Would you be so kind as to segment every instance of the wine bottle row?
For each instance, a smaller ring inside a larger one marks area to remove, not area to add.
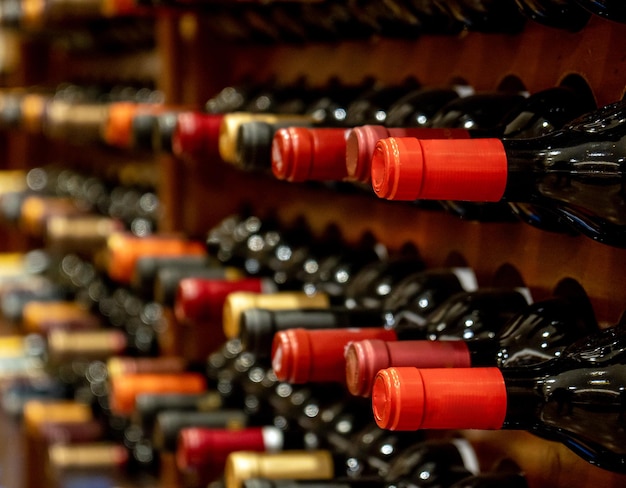
[[[164,11],[194,11],[206,16],[214,33],[227,39],[254,42],[292,42],[329,41],[370,38],[376,36],[413,39],[425,34],[457,35],[466,30],[479,32],[516,34],[522,31],[528,21],[567,31],[578,31],[584,28],[592,16],[599,16],[623,23],[626,19],[623,7],[616,2],[580,0],[546,0],[538,1],[518,0],[494,1],[484,0],[477,2],[458,0],[451,2],[395,2],[383,4],[369,0],[334,2],[283,1],[275,2],[242,2],[238,3],[170,0],[158,2],[143,0],[124,2],[105,2],[98,0],[82,1],[80,10],[66,0],[53,0],[42,6],[32,6],[26,1],[4,0],[0,23],[28,29],[59,25],[70,25],[74,22],[97,19],[117,20],[121,17],[154,15]]]
[[[610,246],[624,247],[620,189],[622,152],[619,120],[623,115],[623,100],[596,109],[591,94],[574,81],[526,96],[517,92],[472,93],[455,86],[442,88],[422,87],[414,80],[395,86],[338,86],[333,90],[312,90],[303,83],[269,91],[264,87],[253,87],[247,91],[228,88],[207,103],[211,114],[129,102],[84,105],[39,99],[37,123],[28,122],[32,111],[21,124],[27,127],[36,125],[53,137],[90,142],[96,141],[123,148],[158,148],[172,151],[177,157],[226,162],[243,169],[270,172],[279,179],[297,183],[315,181],[345,183],[385,199],[408,200],[430,209],[424,202],[432,200],[446,210],[468,220],[509,221],[517,219],[544,230],[566,234],[582,234]],[[23,115],[25,106],[33,106],[30,94],[21,101],[4,103]]]
[[[224,282],[222,278],[181,278],[171,309],[199,341],[211,336],[227,337],[197,363],[156,356],[156,350],[126,349],[94,333],[110,330],[111,324],[77,332],[69,320],[29,327],[43,335],[43,342],[31,343],[63,355],[38,354],[54,377],[65,381],[65,388],[48,390],[55,401],[71,399],[75,409],[86,401],[104,427],[95,429],[89,412],[72,418],[47,427],[30,440],[42,442],[62,483],[69,483],[82,469],[113,459],[123,463],[127,473],[146,474],[158,468],[158,453],[176,452],[175,460],[189,485],[221,479],[227,487],[243,486],[249,477],[319,477],[352,483],[415,483],[423,475],[437,486],[447,486],[476,472],[454,441],[437,442],[414,433],[388,433],[386,429],[417,430],[415,408],[432,409],[431,429],[498,428],[511,390],[513,410],[506,410],[505,428],[522,428],[564,443],[586,459],[607,469],[620,471],[619,406],[610,398],[620,385],[620,325],[600,332],[583,289],[568,279],[557,285],[552,299],[533,303],[521,281],[495,288],[478,288],[470,269],[426,269],[415,251],[383,257],[378,247],[360,255],[353,250],[337,253],[337,241],[315,245],[298,230],[284,231],[270,221],[233,217],[210,231],[206,251],[223,265],[237,265],[247,276]],[[114,301],[123,307],[114,320],[125,337],[141,337],[136,318],[144,319],[147,311],[125,286],[100,300],[97,308],[107,320],[117,315],[105,313]],[[128,254],[109,269],[108,276],[116,285],[128,285],[130,276],[118,272],[163,255],[164,245],[149,248],[150,236],[122,246]],[[483,381],[465,410],[456,410],[438,396],[438,379],[444,378],[453,395],[474,381]],[[47,411],[53,401],[24,401],[24,419],[32,424],[30,409]],[[105,445],[45,443],[45,436],[60,438],[107,441]],[[247,288],[255,273],[274,285],[264,292]],[[283,458],[270,454],[239,454],[240,450],[271,451],[278,445],[287,450]],[[578,394],[590,396],[584,405],[602,414],[578,413]],[[361,450],[373,437],[380,438],[382,452]],[[556,380],[565,386],[547,388],[543,401],[534,383],[552,385]],[[595,381],[602,376],[603,391],[584,389],[588,381]],[[179,248],[163,262],[176,269],[174,257],[189,254]],[[414,378],[424,382],[428,396],[407,400],[422,390]],[[283,290],[309,290],[298,300]],[[50,309],[26,315],[50,319]],[[439,447],[449,454],[437,462]],[[519,480],[519,472],[499,473]],[[240,430],[223,432],[224,427],[236,425]],[[493,410],[493,417],[475,413]],[[399,380],[387,380],[387,375],[398,375]],[[124,361],[120,354],[136,356]]]

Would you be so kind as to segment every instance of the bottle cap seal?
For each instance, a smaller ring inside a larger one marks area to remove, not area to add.
[[[241,112],[234,112],[225,115],[220,126],[219,143],[219,153],[223,161],[233,164],[237,164],[237,138],[241,124],[256,121],[265,122],[271,124],[280,122],[285,123],[292,121],[296,124],[312,120],[310,116],[303,115],[283,114],[255,113]]]
[[[391,367],[406,366],[412,366],[418,368],[452,368],[471,367],[469,352],[465,341],[385,341],[374,339],[351,342],[346,348],[346,379],[348,388],[352,395],[370,397],[374,380],[378,371]]]
[[[446,429],[500,429],[504,423],[507,407],[507,394],[502,374],[498,368],[478,368],[420,369],[412,367],[392,367],[378,372],[374,381],[372,396],[372,405],[375,421],[379,427],[391,430]]]
[[[264,451],[266,447],[263,432],[265,427],[249,427],[238,430],[214,428],[191,427],[182,429],[178,435],[176,454],[176,463],[181,470],[185,470],[209,465],[216,468],[223,468],[229,453],[237,451]]]
[[[286,381],[296,384],[311,382],[336,382],[345,383],[346,379],[345,348],[350,342],[359,340],[375,338],[383,340],[397,340],[397,336],[394,330],[373,327],[371,328],[324,329],[311,330],[302,328],[295,328],[277,332],[274,336],[272,347],[272,366],[277,378],[281,381]]]
[[[199,373],[182,373],[164,374],[137,373],[110,377],[110,407],[113,412],[119,415],[129,415],[133,413],[135,406],[135,399],[138,395],[148,393],[199,393],[207,390],[206,379]]]
[[[348,179],[366,183],[370,181],[370,174],[371,162],[375,147],[378,140],[390,137],[389,131],[386,127],[378,125],[365,125],[358,127],[352,128],[349,133],[347,138],[346,157],[346,167]]]
[[[173,154],[179,157],[183,157],[187,156],[195,158],[201,158],[209,160],[219,158],[218,143],[220,126],[224,116],[221,114],[207,114],[196,112],[183,112],[178,114],[176,126],[172,135],[172,148]]]
[[[131,283],[136,263],[140,257],[155,256],[198,255],[206,255],[206,249],[202,243],[194,241],[188,241],[180,237],[156,236],[138,237],[128,233],[121,232],[111,234],[107,240],[107,271],[110,278],[121,283]]]
[[[22,317],[23,328],[28,332],[41,333],[46,333],[53,329],[74,330],[94,330],[102,327],[102,322],[99,317],[88,310],[77,302],[71,301],[38,301],[34,300],[26,303],[23,308]]]
[[[408,137],[392,137],[378,141],[372,160],[371,177],[373,189],[379,197],[394,200],[448,200],[494,202],[500,200],[505,190],[507,179],[507,158],[501,141],[497,139],[463,139],[427,140]]]
[[[321,128],[290,127],[277,130],[272,143],[272,171],[276,178],[292,182],[315,181],[343,181],[346,177],[346,138],[349,130],[341,128]]]
[[[334,475],[334,465],[331,453],[325,450],[308,451],[291,450],[287,452],[275,453],[264,453],[248,451],[237,451],[229,454],[227,458],[224,473],[225,488],[242,488],[242,481],[253,478],[286,479],[332,479]]]
[[[139,108],[139,104],[132,102],[116,102],[110,104],[108,108],[108,116],[106,124],[103,130],[103,138],[106,143],[117,147],[126,148],[130,147],[132,140],[132,124],[133,118]]]
[[[377,125],[365,125],[352,129],[348,135],[346,155],[346,165],[349,179],[366,183],[370,182],[372,158],[378,141],[390,137],[411,137],[423,139],[464,139],[469,137],[469,132],[463,129],[449,128],[428,128],[410,127],[404,128],[396,127],[388,128]]]
[[[224,332],[227,338],[238,338],[240,333],[241,315],[243,311],[252,308],[260,308],[274,310],[281,310],[303,308],[328,308],[330,305],[329,297],[323,293],[317,293],[310,295],[303,292],[279,292],[271,293],[249,292],[242,291],[229,294],[224,301],[223,316],[223,324]]]
[[[177,320],[183,324],[196,323],[200,324],[209,322],[221,324],[223,319],[223,311],[226,299],[231,293],[246,291],[247,292],[262,292],[263,281],[259,278],[221,279],[191,278],[183,278],[178,284],[175,305],[175,313]]]

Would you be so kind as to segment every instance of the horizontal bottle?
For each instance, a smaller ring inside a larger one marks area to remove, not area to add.
[[[64,301],[72,299],[73,292],[69,287],[59,284],[52,280],[42,276],[38,276],[6,286],[0,297],[0,309],[3,317],[8,320],[17,323],[22,321],[24,308],[30,301],[49,302]]]
[[[206,412],[194,411],[178,411],[174,410],[161,412],[157,414],[152,435],[152,440],[155,448],[161,451],[176,452],[179,435],[183,429],[195,427],[210,428],[231,429],[231,434],[236,435],[237,431],[247,426],[250,422],[250,418],[241,409],[227,409]]]
[[[239,168],[247,170],[269,171],[272,167],[272,144],[275,133],[280,129],[290,127],[309,127],[313,125],[312,121],[304,121],[300,123],[295,123],[291,121],[280,122],[271,124],[266,122],[257,121],[244,123],[239,126],[236,142],[236,163]]]
[[[391,138],[379,141],[372,165],[372,182],[375,192],[382,198],[401,200],[452,198],[460,200],[528,202],[551,209],[576,230],[600,242],[622,247],[623,218],[616,204],[621,171],[620,167],[621,145],[624,126],[619,123],[624,111],[623,102],[617,102],[590,113],[545,136],[527,139],[498,139],[429,141],[407,138]],[[476,166],[476,150],[481,153],[484,165]],[[453,170],[449,177],[440,178],[447,169]],[[472,167],[472,177],[466,170]]]
[[[330,451],[320,450],[303,451],[298,449],[283,453],[262,453],[251,451],[242,451],[230,453],[226,460],[224,475],[224,483],[226,488],[241,488],[244,481],[250,478],[288,479],[332,479],[336,476],[335,461]]]
[[[287,381],[295,384],[313,382],[337,382],[344,383],[346,379],[344,351],[349,342],[369,338],[377,338],[381,340],[392,339],[397,339],[397,332],[381,327],[370,328],[311,330],[296,328],[278,332],[274,336],[272,347],[272,366],[277,378],[282,381]]]
[[[560,297],[529,304],[491,336],[473,337],[463,340],[406,341],[388,342],[377,340],[368,340],[351,343],[346,350],[346,372],[348,389],[355,395],[369,396],[377,372],[388,367],[411,366],[421,368],[462,368],[481,366],[515,367],[536,365],[559,356],[567,346],[597,330],[597,324],[590,306],[584,297],[570,298]],[[457,339],[463,339],[462,333]]]
[[[199,373],[187,372],[185,373],[164,373],[158,374],[142,373],[128,374],[110,377],[109,404],[112,412],[117,415],[123,416],[132,414],[137,396],[141,394],[152,393],[200,393],[206,391],[207,385],[205,377]]]
[[[242,277],[243,273],[235,268],[224,266],[202,254],[184,254],[177,256],[144,256],[139,258],[136,263],[131,284],[134,291],[141,296],[149,300],[156,299],[157,289],[161,299],[169,304],[172,304],[172,295],[175,295],[180,280],[186,277],[197,277],[211,279],[231,279]]]
[[[508,429],[527,430],[545,438],[558,441],[589,462],[604,469],[620,472],[624,472],[623,434],[618,425],[621,421],[621,405],[615,400],[624,381],[623,354],[623,322],[572,344],[557,358],[532,367],[497,368],[423,369],[401,367],[382,370],[377,374],[372,397],[374,417],[382,428],[407,430],[426,429]]]
[[[84,255],[92,254],[100,248],[104,247],[109,236],[113,234],[124,230],[124,225],[122,221],[105,216],[88,214],[72,216],[64,215],[51,216],[47,221],[45,234],[44,238],[47,246],[53,251],[57,250],[65,252],[78,252]]]
[[[148,443],[140,442],[131,447],[118,443],[100,441],[96,442],[75,444],[52,444],[48,449],[48,468],[53,480],[59,483],[61,487],[70,486],[91,486],[90,483],[103,484],[110,486],[118,486],[118,483],[132,482],[134,486],[146,486],[141,483],[156,482],[161,468],[159,458]]]
[[[221,323],[222,319],[225,300],[228,295],[235,292],[270,293],[277,292],[277,287],[272,280],[254,277],[244,277],[232,280],[222,279],[194,278],[184,278],[179,282],[176,293],[174,310],[179,323]]]
[[[372,125],[353,128],[348,136],[346,155],[346,163],[350,177],[366,183],[370,182],[371,163],[377,140],[392,137],[414,137],[420,139],[458,139],[496,137],[516,138],[535,137],[546,134],[552,130],[558,129],[575,118],[595,108],[593,101],[571,89],[564,86],[559,86],[537,92],[525,98],[507,113],[493,116],[495,120],[501,119],[497,125],[491,124],[484,128],[486,116],[480,112],[483,103],[488,107],[493,102],[488,95],[478,95],[465,100],[454,100],[452,109],[447,109],[461,119],[455,122],[453,117],[444,118],[445,108],[433,115],[434,120],[430,125],[430,129],[420,131],[416,128]],[[489,109],[485,108],[484,112],[489,113]],[[498,95],[493,95],[494,99],[498,99]],[[439,129],[437,123],[442,125]]]
[[[68,400],[30,400],[24,405],[23,414],[23,425],[28,433],[37,433],[43,424],[52,422],[75,423],[80,423],[94,421],[93,411],[89,405]]]
[[[95,442],[103,439],[105,433],[101,423],[95,420],[81,422],[45,421],[39,425],[39,433],[44,443],[49,445],[65,443],[69,444],[91,442]]]
[[[85,307],[74,301],[48,301],[44,302],[30,301],[24,305],[22,313],[22,326],[26,332],[45,334],[51,330],[59,329],[68,330],[93,330],[102,328],[104,324],[102,318],[92,313]]]
[[[257,427],[247,427],[240,429],[226,429],[199,427],[192,427],[183,429],[179,432],[176,450],[176,459],[178,468],[182,470],[197,469],[210,470],[214,477],[219,477],[223,472],[227,457],[231,452],[240,451],[279,452],[306,448],[305,432],[297,432],[284,431],[273,426],[261,426]]]
[[[182,112],[177,115],[176,125],[172,136],[171,145],[173,154],[181,159],[190,158],[194,160],[217,160],[219,157],[219,132],[223,117],[223,114],[209,114],[198,112]]]
[[[166,256],[195,255],[206,256],[206,251],[203,244],[180,237],[160,235],[156,235],[144,237],[138,237],[128,233],[117,233],[110,236],[107,241],[107,246],[104,257],[107,273],[111,279],[120,283],[127,284],[131,282],[134,269],[138,259],[148,256]]]
[[[241,315],[239,336],[245,350],[249,351],[259,358],[269,357],[271,353],[272,343],[275,333],[295,328],[322,329],[377,327],[383,326],[386,322],[384,313],[378,310],[360,309],[351,309],[336,307],[325,309],[272,310],[259,308],[250,308],[243,311]]]
[[[132,421],[134,425],[138,425],[147,436],[152,435],[157,415],[164,411],[175,411],[182,412],[187,411],[207,412],[224,409],[235,405],[226,403],[219,391],[205,391],[194,393],[140,393],[135,398],[135,405],[132,417]],[[243,399],[238,398],[238,401]]]
[[[239,336],[239,329],[241,321],[240,317],[245,310],[253,308],[263,308],[275,310],[295,309],[304,308],[319,308],[326,309],[331,306],[330,297],[323,293],[317,293],[310,295],[304,292],[279,292],[266,294],[251,292],[235,292],[228,295],[224,301],[223,316],[223,326],[224,332],[228,338],[234,338]]]
[[[254,308],[244,310],[241,316],[239,336],[246,350],[253,352],[259,357],[267,357],[271,351],[271,343],[276,332],[296,327],[310,329],[328,329],[354,327],[381,327],[385,326],[395,328],[397,324],[407,322],[402,316],[421,317],[418,321],[424,322],[429,313],[449,297],[463,290],[471,291],[476,288],[475,276],[470,270],[463,268],[451,268],[411,272],[406,277],[380,274],[377,279],[371,280],[365,289],[358,283],[354,286],[358,289],[342,294],[349,296],[349,307],[333,305],[326,309],[273,310]],[[380,295],[366,291],[370,288],[375,289]],[[373,271],[378,266],[374,266],[365,272]],[[405,271],[410,270],[407,264]]]
[[[255,121],[260,121],[270,123],[270,124],[291,122],[295,124],[310,121],[314,121],[312,117],[306,115],[271,113],[254,113],[238,112],[224,115],[220,126],[219,145],[218,143],[220,157],[224,161],[231,164],[237,164],[237,138],[239,129],[242,124]]]
[[[481,289],[474,292],[462,292],[452,296],[431,313],[423,323],[415,319],[408,309],[403,310],[409,318],[400,320],[395,327],[385,326],[371,328],[318,330],[290,329],[275,334],[272,349],[272,364],[278,378],[294,382],[321,381],[335,381],[346,382],[346,352],[351,350],[349,342],[365,340],[369,337],[385,342],[410,339],[412,337],[444,337],[487,338],[492,337],[507,324],[508,320],[523,310],[527,306],[526,298],[515,290]]]
[[[186,359],[181,357],[160,355],[153,357],[121,356],[110,357],[106,362],[107,373],[109,377],[123,376],[127,374],[138,374],[148,373],[152,374],[169,373],[182,373],[191,369],[192,367]]]

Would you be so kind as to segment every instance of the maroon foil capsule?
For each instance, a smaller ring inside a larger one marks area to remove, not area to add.
[[[374,339],[351,342],[345,350],[346,382],[349,390],[353,395],[367,397],[371,396],[375,377],[379,370],[397,366],[412,366],[420,368],[449,368],[471,367],[471,358],[467,347],[464,341],[386,341]]]
[[[390,137],[413,137],[423,139],[465,139],[470,137],[469,132],[463,129],[449,128],[388,128],[378,125],[366,125],[352,128],[347,135],[346,150],[346,171],[348,179],[365,183],[370,183],[371,161],[378,140]]]

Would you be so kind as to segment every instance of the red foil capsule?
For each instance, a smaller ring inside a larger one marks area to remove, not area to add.
[[[196,469],[209,467],[217,472],[222,472],[228,456],[231,452],[240,451],[280,451],[283,447],[283,434],[280,429],[270,426],[263,427],[249,427],[241,429],[225,429],[194,427],[182,429],[179,434],[176,455],[177,466],[182,470]]]
[[[495,367],[487,367],[444,369],[421,369],[410,367],[393,367],[377,372],[372,395],[372,405],[374,417],[378,426],[384,429],[396,430],[443,429],[483,429],[488,430],[501,428],[505,418],[507,406],[507,395],[504,381],[499,369]]]
[[[468,349],[464,341],[384,341],[376,339],[351,342],[347,347],[345,355],[346,367],[346,383],[351,394],[358,396],[370,397],[375,377],[379,370],[397,366],[412,366],[422,368],[452,368],[471,367],[471,361]]]
[[[209,160],[214,159],[219,159],[219,136],[220,126],[224,117],[224,114],[207,114],[199,112],[183,112],[178,114],[176,127],[172,136],[172,150],[174,154],[179,157],[183,157],[200,158]]]
[[[349,129],[337,128],[318,128],[290,127],[280,129],[275,133],[272,145],[272,171],[276,178],[292,182],[313,181],[340,181],[346,179],[346,139]]]
[[[259,293],[272,291],[276,289],[268,289],[269,281],[259,278],[244,278],[232,280],[224,279],[185,278],[181,280],[178,286],[174,309],[177,320],[181,323],[217,323],[221,325],[225,300],[228,294],[238,291],[243,291]]]
[[[397,340],[396,331],[382,328],[360,328],[312,330],[300,328],[295,328],[275,333],[272,348],[272,366],[276,375],[279,380],[299,384],[310,382],[335,382],[346,383],[345,349],[349,342],[367,339],[377,339],[389,341]]]

